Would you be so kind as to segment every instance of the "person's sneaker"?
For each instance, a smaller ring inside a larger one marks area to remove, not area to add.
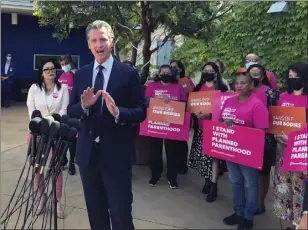
[[[161,179],[158,177],[152,177],[149,182],[149,184],[151,187],[155,187],[159,181]]]
[[[253,220],[251,220],[243,219],[241,223],[239,225],[237,229],[238,230],[251,230],[253,227]]]
[[[177,181],[173,180],[175,181],[171,181],[169,180],[168,182],[171,189],[177,189],[178,188],[178,184]]]
[[[243,222],[243,218],[240,216],[238,216],[235,212],[234,214],[223,219],[223,223],[230,226],[234,225],[238,225],[242,223]]]

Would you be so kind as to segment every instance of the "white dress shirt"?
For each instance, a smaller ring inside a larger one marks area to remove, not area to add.
[[[11,63],[7,61],[5,64],[5,75],[7,75],[9,70],[10,64]]]
[[[109,80],[113,65],[114,59],[111,54],[110,56],[104,63],[100,64],[95,60],[93,68],[92,79],[92,87],[94,87],[96,78],[97,75],[99,70],[98,66],[100,65],[103,66],[103,70],[102,71],[104,78],[104,82],[103,89],[101,90],[106,90],[108,85]],[[85,114],[89,114],[89,110],[88,109],[84,109]],[[117,122],[119,114],[118,112],[118,114],[115,118],[116,123]],[[95,140],[95,142],[99,142],[99,138],[98,136]],[[102,105],[103,107],[104,100],[102,97]]]

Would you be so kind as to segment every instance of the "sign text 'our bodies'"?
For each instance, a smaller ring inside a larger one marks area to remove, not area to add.
[[[153,106],[153,114],[169,115],[170,116],[180,117],[180,113],[172,111],[174,110],[173,108],[158,106]]]
[[[292,127],[301,128],[301,124],[297,122],[293,122],[293,119],[295,118],[288,116],[273,116],[273,125],[279,126]]]

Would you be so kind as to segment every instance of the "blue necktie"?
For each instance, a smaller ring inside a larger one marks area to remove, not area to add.
[[[97,91],[105,89],[104,88],[104,77],[103,72],[102,72],[104,67],[100,65],[96,68],[98,68],[98,72],[95,80],[94,89],[94,93],[95,95]],[[92,107],[95,114],[99,115],[101,114],[102,106],[102,96],[100,96],[97,101]]]

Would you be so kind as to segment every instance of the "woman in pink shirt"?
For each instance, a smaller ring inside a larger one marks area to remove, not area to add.
[[[189,160],[189,166],[192,168],[197,170],[201,176],[205,177],[205,183],[203,187],[202,192],[207,195],[206,201],[211,202],[216,201],[217,195],[217,185],[219,169],[219,161],[209,156],[204,155],[202,152],[202,148],[203,132],[202,121],[205,119],[211,119],[211,114],[195,114],[194,117],[195,130],[190,153]],[[202,75],[200,81],[195,88],[194,92],[203,91],[209,91],[220,90],[221,92],[225,92],[228,90],[226,85],[223,84],[219,70],[218,66],[213,62],[208,62],[203,66],[202,71]]]
[[[150,162],[151,178],[149,182],[149,186],[156,186],[160,179],[163,170],[162,153],[164,144],[166,154],[167,162],[167,178],[171,189],[175,189],[178,187],[177,178],[178,170],[177,166],[178,160],[178,153],[179,145],[180,141],[174,140],[165,139],[157,138],[151,138],[150,151]],[[182,85],[178,83],[178,80],[175,75],[172,75],[172,69],[170,65],[162,65],[159,70],[159,76],[151,83],[147,87],[145,91],[145,97],[148,98],[156,97],[164,99],[167,102],[171,100],[178,101],[187,102],[187,95]]]
[[[259,183],[260,188],[259,197],[259,205],[258,209],[255,214],[257,215],[261,214],[265,212],[265,199],[269,189],[270,181],[270,174],[272,166],[274,166],[276,148],[277,142],[274,137],[274,135],[266,133],[265,138],[265,142],[263,164],[263,168],[260,172]],[[268,107],[277,105],[278,98],[279,96],[279,92],[275,91],[272,87],[267,77],[265,68],[259,64],[253,64],[247,70],[252,77],[254,82],[254,88],[253,93]]]
[[[277,146],[276,159],[274,183],[274,212],[278,218],[285,220],[293,221],[294,227],[300,223],[302,212],[302,205],[304,189],[303,181],[304,177],[304,174],[300,172],[286,172],[281,170],[284,151],[287,141],[287,136],[283,135],[275,136],[278,142]],[[306,115],[308,108],[308,65],[300,62],[289,67],[289,76],[287,81],[288,87],[287,92],[281,94],[278,102],[278,106],[295,107],[302,107],[306,108]]]
[[[239,95],[227,99],[221,111],[221,121],[225,122],[228,125],[237,125],[264,130],[269,127],[269,113],[267,107],[253,94],[254,86],[253,78],[247,73],[237,73],[235,79],[235,90]],[[253,225],[253,217],[258,208],[259,184],[259,170],[254,168],[227,161],[227,163],[229,178],[232,184],[233,201],[235,214],[224,218],[223,222],[227,225],[239,225],[237,229],[252,229]]]
[[[71,95],[73,84],[74,75],[76,71],[77,70],[73,68],[73,60],[71,56],[72,55],[64,55],[60,57],[60,64],[63,71],[61,75],[59,77],[59,82],[68,86],[69,94],[70,95]],[[70,175],[74,175],[75,173],[75,165],[74,161],[75,161],[76,148],[77,140],[75,140],[72,144],[69,149],[70,154],[69,171]],[[64,168],[68,161],[66,156],[63,163]]]

